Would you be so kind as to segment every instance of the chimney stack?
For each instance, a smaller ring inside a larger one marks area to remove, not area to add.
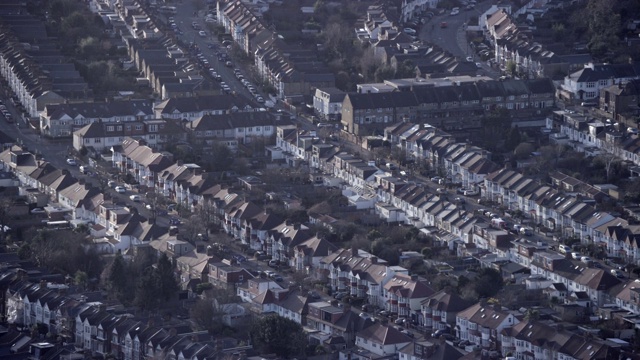
[[[378,260],[378,258],[374,256],[373,255],[370,259],[370,262],[373,264],[377,264]]]

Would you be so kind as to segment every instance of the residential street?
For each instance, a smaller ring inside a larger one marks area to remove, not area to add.
[[[445,11],[443,14],[435,16],[422,26],[419,34],[419,38],[428,42],[436,45],[448,51],[453,55],[463,60],[468,56],[472,56],[475,62],[480,62],[486,75],[494,78],[500,75],[496,71],[487,66],[486,62],[480,61],[470,47],[466,37],[465,30],[466,24],[471,16],[477,17],[482,14],[491,7],[492,2],[486,1],[478,3],[473,10],[468,10],[462,9],[458,15],[451,16],[449,11]],[[446,27],[441,27],[442,23],[446,23]]]
[[[248,71],[230,56],[233,66],[228,67],[216,57],[217,52],[226,53],[230,55],[230,51],[223,46],[218,40],[214,34],[209,30],[205,21],[206,11],[201,9],[194,17],[197,8],[194,2],[185,2],[177,8],[177,14],[173,16],[183,34],[177,36],[187,44],[192,42],[196,44],[209,62],[209,66],[213,68],[222,77],[222,81],[226,83],[231,89],[235,93],[243,95],[259,106],[255,101],[253,96],[239,81],[235,76],[233,72],[233,68],[239,68],[247,79],[255,84]],[[202,30],[206,32],[207,36],[203,37],[198,34],[200,30],[196,30],[191,26],[192,22],[197,22],[200,26]],[[165,21],[169,18],[163,15],[158,15]],[[208,48],[212,43],[215,48]],[[205,70],[204,73],[209,73]],[[258,86],[255,87],[260,90]]]

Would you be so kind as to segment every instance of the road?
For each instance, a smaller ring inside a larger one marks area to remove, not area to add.
[[[443,14],[435,16],[422,26],[419,33],[419,38],[442,48],[458,58],[463,60],[470,56],[472,57],[474,62],[480,62],[485,75],[495,78],[499,77],[499,73],[487,66],[486,62],[480,60],[477,54],[470,47],[466,35],[466,25],[471,17],[477,17],[482,14],[490,8],[492,3],[488,1],[484,1],[478,3],[472,11],[461,8],[459,15],[451,16],[449,11],[445,11]],[[447,25],[444,29],[440,25],[445,21]]]
[[[242,84],[235,76],[233,72],[233,68],[239,68],[244,76],[246,78],[255,84],[248,69],[235,59],[231,59],[234,67],[227,67],[222,61],[218,60],[217,52],[225,53],[231,57],[231,53],[220,43],[215,35],[211,33],[205,21],[206,11],[202,10],[198,12],[194,2],[183,2],[177,9],[177,14],[173,16],[183,34],[177,36],[187,44],[192,42],[196,44],[207,60],[210,66],[222,77],[222,81],[229,85],[232,91],[238,94],[241,94],[251,100],[257,106],[264,106],[257,103],[254,97]],[[204,37],[199,35],[199,30],[196,30],[191,26],[194,21],[200,25],[201,29],[205,31],[208,36]],[[208,71],[202,70],[204,76],[210,78]],[[163,15],[158,16],[163,20],[168,22],[168,18]],[[194,64],[200,64],[195,57],[193,60]],[[211,44],[215,45],[213,50],[207,46]]]

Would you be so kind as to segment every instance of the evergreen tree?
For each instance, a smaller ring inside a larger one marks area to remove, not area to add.
[[[518,127],[517,125],[510,129],[506,142],[505,146],[507,150],[511,151],[515,149],[521,142],[522,141],[520,132]]]
[[[130,300],[131,292],[127,274],[127,266],[122,255],[118,253],[111,264],[108,276],[108,287],[113,296],[121,302],[127,304]]]
[[[143,310],[151,310],[156,309],[159,304],[160,299],[159,284],[159,279],[155,270],[151,269],[147,269],[139,279],[136,287],[134,303]]]
[[[178,285],[175,278],[174,269],[173,265],[169,259],[166,254],[162,254],[161,258],[159,260],[155,270],[156,274],[156,278],[158,283],[158,292],[162,299],[162,300],[167,301],[176,295],[179,289]]]

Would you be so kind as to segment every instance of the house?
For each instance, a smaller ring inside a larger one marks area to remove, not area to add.
[[[396,354],[403,348],[413,341],[411,338],[391,325],[384,325],[377,323],[364,329],[356,334],[355,346],[369,353],[381,356]],[[359,357],[358,352],[351,353],[351,359],[367,359],[370,357]],[[343,357],[343,352],[341,352],[341,360]]]
[[[455,326],[457,313],[469,308],[472,304],[471,302],[463,299],[450,289],[445,289],[436,293],[421,301],[421,314],[418,318],[418,323],[425,328],[427,333],[431,333],[432,331],[441,330],[447,328],[452,328]]]
[[[539,359],[550,358],[552,353],[558,358],[567,359],[578,359],[582,358],[597,359],[606,359],[619,356],[619,349],[603,340],[574,333],[555,324],[549,325],[530,320],[521,322],[501,331],[501,345],[500,349],[503,354],[509,353],[518,358],[523,358],[528,355]]]
[[[412,320],[417,320],[417,316],[421,309],[421,302],[430,296],[432,296],[435,292],[424,279],[419,279],[417,275],[408,275],[399,273],[392,277],[383,287],[384,294],[387,300],[385,309],[391,313],[396,314],[400,317],[412,318]]]
[[[640,63],[615,64],[596,64],[592,63],[588,64],[582,69],[572,73],[565,77],[564,82],[561,86],[560,96],[565,99],[578,102],[587,101],[598,103],[601,90],[622,82],[640,79]]]
[[[165,119],[193,121],[206,115],[219,115],[247,111],[254,111],[250,104],[250,100],[240,96],[236,96],[229,94],[222,94],[220,95],[212,95],[189,97],[175,97],[167,99],[155,105],[153,109],[155,119]]]
[[[633,113],[637,114],[640,96],[640,80],[629,80],[613,84],[600,90],[598,107],[604,111],[612,114],[613,119],[618,120],[620,115],[623,115]]]
[[[375,306],[386,307],[387,299],[384,294],[384,287],[387,282],[397,274],[407,274],[408,270],[398,266],[388,266],[386,262],[364,251],[353,248],[351,249],[341,249],[324,258],[320,262],[320,269],[316,272],[316,276],[323,280],[328,280],[330,286],[333,292],[346,292],[352,296],[362,298],[367,298],[367,303]]]
[[[308,328],[309,338],[311,343],[328,345],[332,342],[338,342],[349,347],[356,341],[356,333],[364,328],[371,323],[371,320],[365,320],[352,311],[349,305],[345,305],[340,308],[324,301],[308,302],[308,311],[306,321],[306,328]]]
[[[489,348],[493,346],[499,346],[501,339],[501,334],[504,329],[509,328],[520,322],[513,314],[504,310],[498,305],[489,305],[478,303],[460,312],[456,316],[456,328],[457,336],[461,339],[480,346],[483,348]]]
[[[111,146],[112,160],[112,164],[121,171],[129,174],[142,186],[148,188],[154,188],[159,174],[173,164],[172,158],[172,154],[158,152],[148,146],[144,140],[138,140],[128,137],[122,141],[120,145]]]
[[[153,119],[154,115],[151,100],[129,100],[127,101],[115,101],[102,103],[96,102],[72,103],[50,104],[46,106],[44,110],[40,115],[40,128],[43,135],[53,138],[71,136],[74,131],[78,130],[86,125],[96,122],[111,123],[137,121]]]
[[[178,142],[186,140],[186,133],[176,122],[169,120],[144,120],[140,121],[132,121],[124,123],[107,123],[100,121],[89,124],[73,132],[73,148],[79,152],[82,148],[91,149],[98,154],[120,144],[127,137],[134,137],[142,139],[150,146],[156,148],[170,140]]]
[[[321,260],[335,251],[339,249],[329,241],[316,235],[313,237],[295,246],[293,250],[293,265],[292,267],[298,271],[303,271],[310,273],[314,269],[319,269]]]
[[[233,149],[237,148],[237,144],[247,144],[257,139],[266,139],[268,142],[276,133],[276,126],[282,123],[275,116],[268,112],[262,111],[260,112],[235,112],[227,114],[212,114],[199,117],[187,124],[186,129],[196,143],[205,146],[210,146],[214,143],[233,144],[229,147]]]
[[[78,71],[73,63],[62,54],[58,45],[52,42],[44,27],[38,26],[31,26],[27,32],[22,32],[17,26],[6,30],[0,38],[0,73],[13,93],[16,104],[24,109],[29,119],[24,120],[37,120],[47,104],[63,103],[68,100],[91,98],[93,93]],[[28,36],[32,43],[38,42],[38,46],[23,46],[21,36],[16,36],[16,32]],[[34,25],[37,21],[33,17],[27,15],[23,20]]]
[[[244,284],[240,285],[236,288],[237,294],[243,302],[251,303],[254,298],[270,290],[278,291],[283,289],[275,280],[259,277],[252,277]]]
[[[244,268],[226,264],[225,262],[210,262],[208,265],[209,268],[208,273],[208,282],[216,287],[224,289],[234,289],[237,285],[248,281],[248,279],[253,278],[252,274]]]
[[[444,336],[443,338],[430,340],[414,341],[403,348],[399,350],[399,360],[419,360],[423,359],[436,360],[459,360],[463,355],[462,351],[445,341]]]
[[[330,121],[340,121],[342,105],[346,93],[336,88],[324,88],[322,89],[316,89],[313,99],[313,106],[316,116],[322,119]]]

